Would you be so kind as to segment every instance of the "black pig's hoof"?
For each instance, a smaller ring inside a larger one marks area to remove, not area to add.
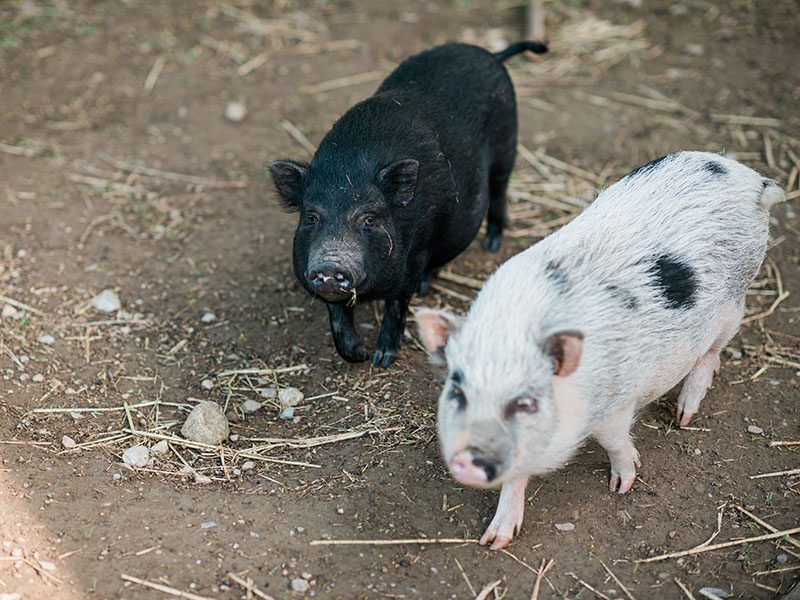
[[[494,232],[490,230],[484,238],[482,242],[482,247],[484,250],[488,250],[493,253],[496,253],[499,249],[502,235],[501,232]]]
[[[373,366],[380,366],[387,369],[397,356],[396,350],[383,349],[377,348],[373,356]]]
[[[357,363],[366,361],[370,357],[368,352],[362,345],[358,345],[350,349],[340,351],[339,353],[345,361],[352,363]]]

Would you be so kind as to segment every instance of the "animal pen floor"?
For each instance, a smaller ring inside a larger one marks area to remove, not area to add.
[[[608,493],[606,454],[590,442],[565,469],[531,482],[524,529],[506,552],[493,552],[471,543],[312,546],[312,541],[478,537],[494,511],[497,495],[458,487],[446,474],[439,456],[434,423],[440,376],[410,336],[389,371],[342,363],[332,348],[324,305],[310,300],[294,282],[289,258],[294,219],[280,212],[262,167],[272,158],[305,155],[347,106],[367,96],[400,59],[442,41],[460,39],[490,46],[520,38],[524,11],[520,2],[322,2],[282,0],[260,9],[250,2],[4,2],[0,9],[0,327],[0,598],[157,598],[182,593],[184,598],[475,598],[489,583],[500,582],[482,598],[531,598],[540,567],[554,561],[539,582],[538,598],[701,598],[700,588],[719,588],[736,598],[779,598],[800,575],[800,542],[784,537],[714,549],[716,543],[800,527],[799,445],[800,435],[800,225],[798,217],[800,15],[794,0],[597,2],[548,2],[549,55],[509,60],[519,97],[521,149],[512,185],[511,226],[498,257],[470,247],[416,304],[465,310],[483,280],[500,262],[565,223],[606,183],[645,161],[675,149],[725,150],[789,187],[789,201],[775,210],[770,256],[749,297],[747,322],[723,356],[722,371],[689,430],[673,425],[674,392],[645,410],[634,430],[644,466],[630,495]],[[120,464],[124,449],[174,435],[195,399],[214,400],[239,413],[223,451],[172,444],[146,468],[134,470]],[[299,387],[307,397],[286,421],[272,399],[254,414],[241,414],[241,402],[260,398],[259,388]],[[110,315],[92,310],[90,300],[106,287],[117,291],[123,310]],[[373,341],[378,307],[359,310],[360,330]],[[707,551],[650,562],[642,561],[708,541]],[[223,117],[229,102],[244,102],[247,114],[238,124]]]

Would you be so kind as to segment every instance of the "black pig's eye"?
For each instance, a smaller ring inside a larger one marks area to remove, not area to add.
[[[365,215],[362,220],[363,224],[368,227],[372,227],[376,225],[378,221],[376,217],[372,215]]]
[[[310,213],[305,216],[305,223],[312,226],[317,225],[319,222],[319,218],[317,214],[313,213]]]
[[[538,408],[537,402],[535,398],[528,396],[522,396],[517,398],[507,405],[506,410],[506,416],[510,417],[518,413],[532,414],[537,412]]]

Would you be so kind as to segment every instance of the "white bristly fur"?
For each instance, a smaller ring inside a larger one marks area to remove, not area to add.
[[[452,331],[444,349],[449,373],[460,372],[466,404],[460,411],[450,392],[454,385],[450,378],[440,398],[439,431],[445,459],[465,448],[476,448],[497,461],[496,485],[561,467],[588,436],[594,435],[609,452],[613,471],[632,484],[638,457],[628,434],[636,411],[669,390],[695,369],[686,385],[698,389],[683,409],[689,419],[710,382],[711,366],[737,329],[744,309],[745,293],[764,259],[768,238],[768,209],[784,197],[778,185],[734,160],[710,153],[682,152],[668,156],[633,173],[603,191],[591,206],[564,228],[503,264],[484,286],[463,323]],[[654,271],[657,259],[666,256],[692,270],[697,284],[690,303],[671,307]],[[553,359],[545,352],[547,336],[564,330],[583,333],[583,347],[577,371],[566,377],[553,376]],[[537,399],[538,412],[509,417],[503,408],[520,395]]]

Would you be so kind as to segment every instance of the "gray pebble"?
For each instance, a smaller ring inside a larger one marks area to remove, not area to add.
[[[559,523],[555,524],[556,529],[560,531],[572,531],[575,529],[575,525],[572,523],[566,522],[568,523]]]
[[[121,303],[117,294],[112,289],[106,289],[92,299],[91,306],[100,311],[110,313],[118,311],[121,307]]]
[[[187,439],[198,442],[215,446],[221,444],[229,436],[229,427],[228,422],[219,405],[213,402],[200,402],[190,413],[181,430],[181,434]]]
[[[285,407],[291,407],[296,406],[302,402],[304,398],[304,394],[299,389],[291,387],[281,389],[278,393],[278,398],[281,405]]]
[[[241,406],[242,410],[245,414],[252,414],[258,411],[262,407],[261,403],[251,399],[247,399]]]
[[[147,447],[140,445],[136,445],[126,449],[123,453],[122,459],[125,464],[136,467],[144,467],[147,465],[149,458],[149,451]]]
[[[304,593],[308,591],[310,587],[310,585],[308,581],[302,578],[294,578],[291,583],[292,590],[299,593]]]
[[[751,425],[747,427],[747,431],[752,434],[756,435],[760,435],[763,434],[763,429],[760,427],[753,425]]]

